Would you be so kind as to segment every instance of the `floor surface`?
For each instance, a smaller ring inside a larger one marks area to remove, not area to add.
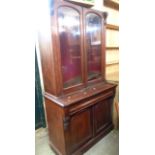
[[[112,130],[110,133],[103,138],[91,148],[83,155],[119,155],[119,131],[117,130]],[[35,155],[55,155],[55,154],[51,149],[48,144],[48,138],[47,129],[44,129],[43,128],[36,130],[35,138],[36,136],[35,143]]]

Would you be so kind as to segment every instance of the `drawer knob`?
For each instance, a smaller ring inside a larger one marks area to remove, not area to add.
[[[68,96],[68,100],[71,99],[71,96]]]

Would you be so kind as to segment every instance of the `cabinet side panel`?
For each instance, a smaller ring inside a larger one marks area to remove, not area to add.
[[[41,61],[43,76],[45,91],[49,93],[54,94],[56,93],[55,86],[55,76],[54,72],[53,55],[52,42],[51,38],[50,33],[45,36],[44,35],[42,32],[39,32],[38,35],[39,45],[41,57]]]
[[[57,46],[55,39],[55,35],[56,31],[57,28],[55,24],[57,19],[56,18],[55,13],[56,1],[52,0],[50,0],[44,2],[41,8],[41,13],[37,22],[38,37],[39,45],[41,56],[41,60],[43,76],[45,91],[46,92],[47,92],[54,95],[60,95],[60,91],[59,85],[61,86],[60,79],[58,82],[58,80],[60,76],[58,70],[59,69],[55,67],[60,65],[57,62],[59,62],[59,60],[57,61],[57,54],[58,52],[55,46]]]
[[[56,151],[58,154],[62,154],[64,155],[66,154],[65,151],[64,133],[63,124],[63,112],[61,108],[57,105],[51,101],[50,101],[47,99],[45,99],[46,107],[47,118],[48,126],[49,138],[50,144],[53,148],[55,152]]]

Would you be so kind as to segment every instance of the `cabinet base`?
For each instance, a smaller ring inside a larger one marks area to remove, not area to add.
[[[57,155],[82,155],[87,151],[95,144],[104,137],[112,130],[113,130],[114,126],[112,124],[108,126],[105,130],[101,132],[96,136],[90,140],[82,146],[77,150],[74,152],[70,154],[61,154],[55,146],[51,143],[49,143],[49,144],[51,148],[55,153]]]

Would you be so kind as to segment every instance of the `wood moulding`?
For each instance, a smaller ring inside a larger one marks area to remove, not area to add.
[[[65,1],[75,4],[85,7],[89,7],[87,8],[94,6],[94,3],[93,2],[89,2],[81,0],[65,0]]]

